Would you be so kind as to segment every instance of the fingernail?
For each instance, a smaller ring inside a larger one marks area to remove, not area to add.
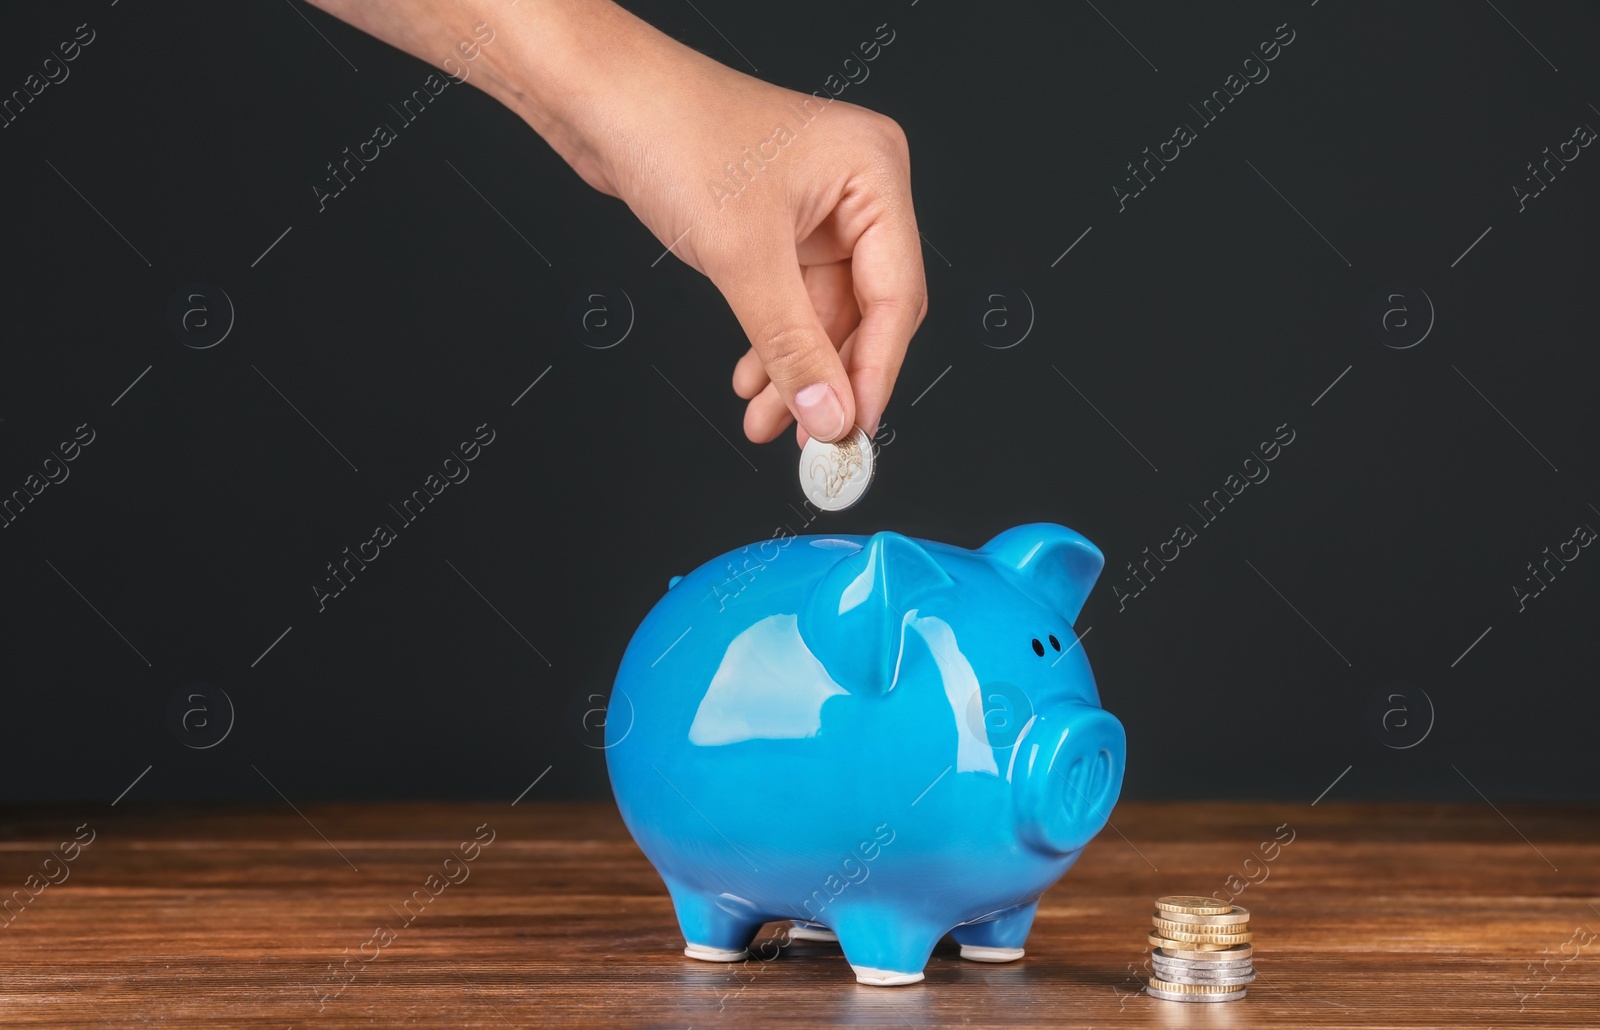
[[[799,420],[808,434],[825,442],[831,442],[840,436],[846,427],[844,408],[832,388],[828,383],[819,382],[805,387],[796,394],[795,403]]]

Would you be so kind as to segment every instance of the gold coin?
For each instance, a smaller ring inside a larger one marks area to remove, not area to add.
[[[1158,910],[1196,915],[1220,915],[1229,913],[1234,907],[1228,902],[1221,902],[1212,897],[1190,896],[1165,896],[1157,899],[1154,905]]]
[[[1158,917],[1151,917],[1159,935],[1170,940],[1198,943],[1216,943],[1226,945],[1248,942],[1253,939],[1253,934],[1247,930],[1234,931],[1232,927],[1203,928],[1169,922]]]
[[[1151,931],[1147,936],[1147,940],[1152,948],[1159,948],[1177,957],[1182,957],[1176,952],[1213,951],[1222,952],[1235,946],[1227,943],[1215,943],[1175,940],[1164,937],[1159,932]]]
[[[1169,941],[1158,946],[1153,943],[1162,939],[1151,933],[1150,938],[1152,945],[1158,947],[1164,957],[1188,961],[1197,961],[1234,962],[1251,959],[1254,954],[1251,944],[1242,944],[1226,947],[1206,946]]]
[[[1165,918],[1166,913],[1154,912],[1151,918],[1152,924],[1164,931],[1170,930],[1182,933],[1212,936],[1225,936],[1249,931],[1249,923],[1225,924],[1199,924],[1176,921]],[[1169,937],[1174,935],[1168,932]]]
[[[1151,976],[1148,985],[1154,989],[1171,993],[1215,994],[1232,993],[1239,990],[1239,985],[1222,985],[1207,983],[1172,983]]]
[[[1253,933],[1249,931],[1225,934],[1211,933],[1196,933],[1176,928],[1171,923],[1156,927],[1156,934],[1168,940],[1179,942],[1188,946],[1210,944],[1224,946],[1250,942],[1253,938]]]
[[[1235,905],[1229,913],[1200,915],[1158,909],[1155,915],[1170,922],[1200,926],[1241,926],[1248,923],[1250,915],[1248,910]]]

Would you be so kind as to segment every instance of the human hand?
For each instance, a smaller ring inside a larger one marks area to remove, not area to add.
[[[577,85],[545,118],[544,135],[590,184],[621,199],[674,255],[709,277],[727,300],[752,346],[733,369],[734,392],[748,401],[743,430],[753,442],[769,442],[798,417],[797,439],[838,440],[856,423],[873,435],[884,411],[910,339],[927,312],[927,290],[911,199],[907,139],[894,120],[854,105],[784,89],[739,73],[689,49],[606,3],[606,52],[590,55],[586,80],[602,88]]]
[[[623,200],[665,247],[711,279],[729,303],[752,346],[734,367],[733,389],[749,402],[743,425],[752,442],[769,442],[797,417],[797,439],[838,440],[855,425],[875,434],[911,337],[926,315],[927,293],[910,191],[908,149],[904,134],[893,120],[854,105],[787,90],[732,70],[658,32],[608,0],[543,0],[509,8],[482,0],[399,0],[376,6],[353,0],[314,0],[319,6],[427,60],[448,54],[443,68],[492,94],[525,119],[591,185]]]

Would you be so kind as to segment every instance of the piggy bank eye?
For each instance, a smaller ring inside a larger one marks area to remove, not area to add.
[[[1061,650],[1061,646],[1058,640],[1054,635],[1050,635],[1048,638],[1053,649],[1058,652]]]
[[[1031,642],[1035,654],[1042,657],[1044,653],[1044,648],[1041,642],[1035,637]]]

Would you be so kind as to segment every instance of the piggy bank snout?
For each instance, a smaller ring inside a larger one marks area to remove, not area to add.
[[[1063,854],[1079,850],[1105,826],[1120,791],[1125,761],[1125,733],[1119,721],[1101,708],[1088,705],[1070,705],[1041,715],[1019,743],[1023,751],[1017,756],[1020,774],[1013,783],[1018,795],[1019,837],[1027,844],[1045,853]]]

